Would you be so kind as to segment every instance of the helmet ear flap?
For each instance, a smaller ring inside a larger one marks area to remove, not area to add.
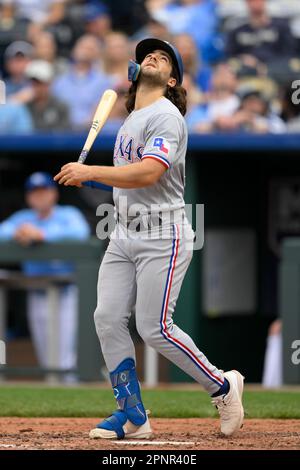
[[[132,60],[129,60],[128,67],[128,80],[133,82],[137,80],[140,70],[140,64],[139,64]]]

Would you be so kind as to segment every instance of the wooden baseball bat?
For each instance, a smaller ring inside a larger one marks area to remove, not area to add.
[[[104,125],[114,105],[117,98],[117,94],[114,90],[108,89],[103,94],[100,100],[93,118],[93,121],[86,140],[78,160],[79,163],[84,163],[91,148],[98,134]]]

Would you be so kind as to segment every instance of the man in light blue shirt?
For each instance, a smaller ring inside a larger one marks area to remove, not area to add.
[[[176,35],[186,33],[193,37],[200,55],[205,63],[212,62],[219,58],[222,53],[223,42],[217,31],[218,27],[217,8],[217,3],[213,0],[181,0],[178,2],[169,2],[164,6],[155,11],[154,18],[158,21],[166,25],[168,30],[172,35]]]
[[[72,127],[76,130],[85,129],[89,127],[98,102],[106,89],[112,87],[113,83],[112,79],[100,71],[100,45],[97,39],[90,35],[84,35],[77,41],[72,52],[72,64],[67,72],[56,79],[53,84],[52,89],[53,95],[68,105],[70,112],[70,118]]]
[[[4,52],[5,69],[8,76],[5,78],[6,88],[6,93],[8,97],[16,94],[20,92],[29,86],[29,81],[25,74],[25,70],[31,59],[33,54],[33,48],[31,44],[25,41],[14,41],[8,45]]]
[[[33,132],[34,128],[30,113],[24,105],[16,103],[7,103],[5,104],[0,104],[0,134],[25,134]]]
[[[38,172],[31,175],[25,182],[26,200],[29,208],[17,212],[0,224],[0,242],[14,240],[26,247],[33,243],[54,242],[65,240],[83,240],[89,237],[90,231],[88,224],[79,210],[75,207],[57,205],[58,197],[57,186],[49,173]],[[71,284],[60,289],[59,311],[60,325],[59,337],[60,351],[59,367],[63,369],[70,369],[76,367],[77,303],[77,290],[75,285]],[[47,305],[45,292],[40,290],[29,291],[28,300],[28,315],[29,325],[38,358],[41,366],[48,367],[47,346]],[[64,275],[72,274],[74,270],[72,263],[56,260],[48,262],[36,261],[28,261],[23,264],[23,272],[29,276]],[[70,376],[65,376],[66,380]]]

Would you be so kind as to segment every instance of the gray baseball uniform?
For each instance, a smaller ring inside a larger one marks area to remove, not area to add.
[[[125,121],[117,136],[114,152],[114,165],[119,166],[139,162],[146,158],[155,159],[165,166],[166,170],[158,182],[149,187],[134,189],[124,189],[114,188],[114,200],[118,222],[114,231],[100,267],[98,283],[98,301],[95,313],[95,323],[105,361],[109,371],[113,371],[126,358],[135,358],[134,346],[128,330],[128,322],[135,305],[137,330],[144,341],[166,357],[201,384],[211,394],[217,392],[224,381],[223,373],[210,363],[188,335],[175,325],[172,318],[184,276],[192,258],[191,240],[194,234],[184,212],[185,159],[187,144],[187,131],[184,119],[176,107],[167,98],[161,98],[149,106],[133,111]]]

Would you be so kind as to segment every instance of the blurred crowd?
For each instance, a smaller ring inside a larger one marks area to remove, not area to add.
[[[127,114],[124,104],[128,87],[127,70],[128,59],[133,58],[136,43],[146,37],[157,37],[174,42],[182,56],[185,68],[184,85],[188,93],[187,123],[190,133],[235,132],[270,133],[300,132],[300,109],[292,83],[300,77],[300,0],[87,0],[0,0],[0,77],[6,85],[6,104],[0,106],[0,134],[61,131],[82,131],[89,127],[97,102],[105,89],[114,88],[120,96],[105,128],[109,132],[116,131]]]

